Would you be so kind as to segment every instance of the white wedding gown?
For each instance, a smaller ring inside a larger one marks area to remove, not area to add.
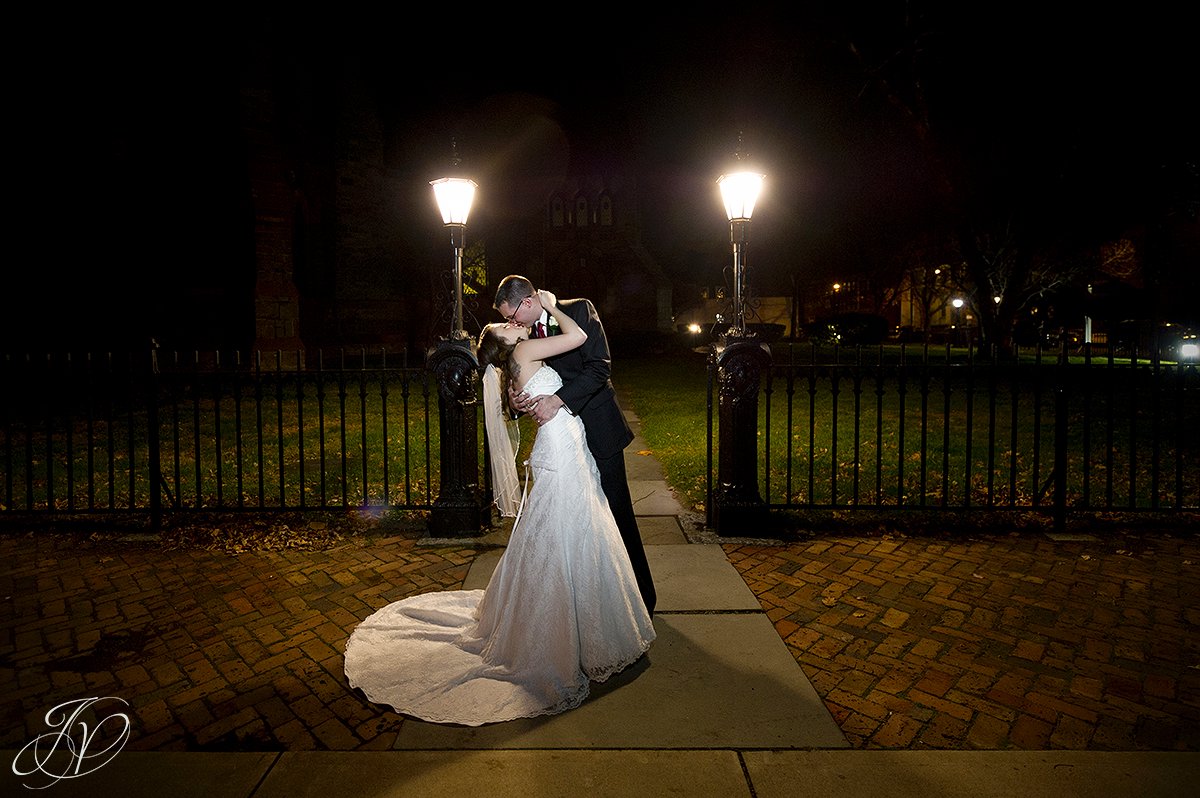
[[[345,650],[345,670],[350,686],[360,688],[370,701],[428,721],[474,725],[558,713],[578,706],[588,697],[590,681],[603,681],[640,658],[656,637],[652,622],[645,608],[617,526],[601,490],[598,471],[586,444],[582,421],[564,409],[538,429],[530,457],[533,483],[505,550],[485,590],[429,592],[389,604],[368,617],[352,632]],[[543,365],[524,386],[531,395],[554,393],[563,383],[555,370]]]

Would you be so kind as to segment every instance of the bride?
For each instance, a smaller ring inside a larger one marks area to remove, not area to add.
[[[602,682],[642,657],[656,637],[651,618],[645,607],[615,521],[601,489],[598,470],[586,444],[582,420],[562,410],[538,429],[529,461],[533,476],[519,505],[508,545],[485,589],[425,593],[387,605],[364,620],[351,634],[345,650],[345,669],[350,686],[360,688],[371,702],[389,705],[398,712],[433,722],[475,725],[562,712],[580,705],[588,696],[591,681]],[[587,336],[577,323],[556,306],[554,295],[540,290],[539,297],[561,329],[560,335],[531,340],[527,328],[510,322],[487,325],[481,335],[478,349],[480,365],[485,367],[485,420],[490,441],[503,436],[508,381],[532,395],[552,394],[562,385],[560,377],[544,360],[582,345]],[[504,484],[516,485],[514,461],[510,455],[496,489],[499,497]]]

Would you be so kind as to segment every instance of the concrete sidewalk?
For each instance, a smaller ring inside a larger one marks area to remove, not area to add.
[[[134,743],[111,758],[82,763],[80,776],[55,783],[47,794],[62,796],[205,796],[212,798],[295,796],[495,796],[758,796],[988,796],[1180,796],[1200,781],[1200,754],[1181,752],[855,750],[722,546],[701,542],[683,526],[688,520],[640,438],[626,451],[630,483],[660,598],[654,624],[659,636],[645,660],[595,689],[585,705],[561,715],[472,728],[430,724],[397,716],[378,707],[354,705],[354,717],[397,718],[397,731],[376,737],[389,750],[312,750],[254,751],[136,750]],[[0,772],[0,795],[20,795],[50,780],[32,770],[30,751],[18,758],[16,748],[2,752],[10,766]],[[495,548],[476,553],[461,583],[466,587],[484,586],[501,553]],[[335,593],[322,617],[346,617],[327,632],[332,649],[353,617],[337,607],[350,593]],[[321,680],[337,670],[341,650],[322,654],[316,638],[304,645],[324,664]],[[317,707],[312,730],[330,748],[329,723]],[[356,700],[339,684],[325,686],[333,703]],[[124,694],[98,681],[77,686],[100,695]],[[61,774],[77,763],[59,757],[46,769]],[[246,663],[255,673],[275,674],[264,660]],[[287,693],[253,698],[267,709]],[[330,576],[351,583],[355,565]],[[249,637],[265,638],[263,627],[249,627]],[[220,600],[238,607],[236,589]],[[226,667],[235,679],[237,659]],[[491,542],[503,545],[502,529]],[[305,574],[323,577],[306,564]]]
[[[1184,753],[677,750],[557,750],[531,749],[367,752],[204,753],[124,752],[93,773],[55,783],[46,794],[65,797],[182,798],[410,798],[458,798],[480,794],[499,798],[669,796],[785,798],[806,794],[826,798],[931,798],[935,796],[970,796],[974,798],[1066,798],[1072,796],[1179,798],[1193,793],[1200,772],[1195,755]],[[9,771],[0,778],[4,796],[40,794],[23,788]]]

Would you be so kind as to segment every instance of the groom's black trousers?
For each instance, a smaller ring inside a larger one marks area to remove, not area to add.
[[[655,608],[656,594],[633,506],[626,473],[624,455],[621,450],[614,455],[604,458],[595,458],[601,481],[601,486],[610,506],[626,548],[646,609],[652,614]]]

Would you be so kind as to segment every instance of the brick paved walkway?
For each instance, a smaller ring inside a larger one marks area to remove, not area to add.
[[[1200,544],[1195,537],[1112,538],[1093,542],[1057,542],[1033,535],[963,540],[824,538],[785,547],[723,546],[852,744],[860,748],[1136,750],[1200,750]]]
[[[949,540],[825,537],[785,546],[722,544],[853,745],[861,748],[1200,750],[1200,545],[1195,536],[1058,543],[1034,536]],[[378,606],[406,595],[460,586],[479,548],[422,546],[414,537],[355,536],[327,550],[252,551],[238,554],[54,535],[0,535],[2,618],[0,622],[0,748],[18,748],[45,729],[42,716],[57,703],[92,695],[121,697],[131,705],[133,750],[361,750],[390,748],[404,719],[368,703],[346,686],[342,669],[343,644],[355,625]]]

